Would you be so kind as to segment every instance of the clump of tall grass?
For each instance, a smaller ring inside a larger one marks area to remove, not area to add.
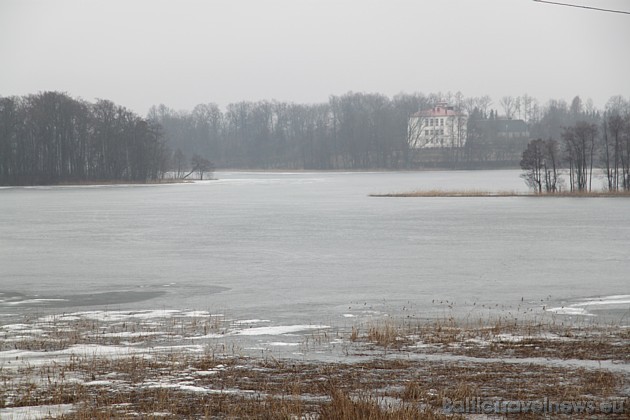
[[[605,190],[591,191],[564,191],[535,193],[529,192],[507,191],[503,190],[499,191],[492,191],[471,189],[457,190],[451,190],[431,189],[429,190],[421,190],[406,192],[378,194],[370,194],[371,197],[423,197],[427,198],[438,197],[460,197],[464,198],[469,197],[535,197],[598,198],[630,197],[630,191],[609,191]]]
[[[408,192],[381,194],[370,194],[371,197],[507,197],[528,196],[532,194],[514,192],[516,191],[498,191],[494,192],[485,190],[468,189],[462,190],[449,190],[431,189],[429,190],[420,190]]]
[[[431,321],[389,320],[380,322],[374,322],[364,326],[353,326],[348,338],[350,342],[370,344],[388,350],[423,352],[447,352],[460,355],[492,357],[507,355],[514,357],[551,357],[563,359],[602,360],[608,359],[626,362],[630,361],[630,329],[611,325],[568,323],[556,320],[528,319],[521,320],[501,317],[491,319],[461,320],[450,317]]]

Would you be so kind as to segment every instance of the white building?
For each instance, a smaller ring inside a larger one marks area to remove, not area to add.
[[[421,149],[422,148],[443,148],[464,147],[466,140],[466,129],[467,115],[456,111],[445,103],[440,103],[429,110],[424,110],[414,114],[409,118],[408,129],[408,141],[411,148]]]

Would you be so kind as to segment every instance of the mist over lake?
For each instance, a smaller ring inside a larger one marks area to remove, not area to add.
[[[0,322],[25,314],[43,315],[84,310],[144,310],[148,309],[225,311],[237,319],[260,318],[275,324],[343,324],[348,317],[399,315],[424,318],[452,313],[463,318],[474,311],[506,311],[576,306],[593,316],[607,305],[582,305],[602,297],[627,294],[630,265],[630,201],[623,198],[448,197],[424,198],[376,198],[368,194],[430,189],[526,190],[518,170],[499,171],[355,172],[217,172],[214,180],[186,184],[9,188],[0,189]]]

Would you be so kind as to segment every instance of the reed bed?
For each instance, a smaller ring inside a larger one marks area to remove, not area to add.
[[[538,193],[511,191],[497,191],[477,190],[473,189],[469,190],[451,190],[431,189],[429,190],[421,190],[406,192],[378,194],[370,194],[370,197],[422,197],[426,198],[451,197],[471,198],[486,197],[518,197],[575,198],[626,198],[630,197],[630,191],[565,191],[550,193]]]
[[[535,320],[517,321],[504,318],[463,321],[448,317],[431,321],[385,319],[358,323],[345,330],[304,334],[302,350],[318,352],[342,341],[344,352],[330,361],[305,358],[280,358],[245,355],[239,351],[228,351],[216,343],[191,352],[181,345],[182,339],[229,330],[229,320],[208,316],[164,319],[162,324],[143,321],[90,321],[59,318],[47,320],[49,329],[57,331],[50,348],[45,345],[46,337],[30,344],[25,335],[27,324],[15,331],[23,338],[12,343],[22,349],[37,349],[38,355],[99,340],[100,345],[142,348],[142,352],[111,355],[71,354],[64,358],[37,359],[33,362],[6,359],[0,366],[0,410],[24,407],[65,407],[55,417],[64,419],[157,418],[382,419],[443,419],[460,417],[444,412],[444,401],[482,397],[497,400],[532,400],[546,398],[551,401],[620,401],[625,404],[630,396],[629,378],[630,330],[622,326]],[[613,362],[617,369],[585,363],[580,362]],[[627,418],[627,403],[623,413],[608,415],[604,418]],[[113,341],[129,335],[139,341]],[[32,330],[42,328],[42,323],[34,322]],[[538,418],[534,415],[519,415],[518,418]],[[170,348],[164,341],[172,340]]]

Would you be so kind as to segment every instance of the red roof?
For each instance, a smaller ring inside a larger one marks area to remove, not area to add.
[[[418,112],[412,115],[414,117],[430,117],[449,116],[453,116],[464,115],[455,111],[451,107],[439,105],[431,109]]]

